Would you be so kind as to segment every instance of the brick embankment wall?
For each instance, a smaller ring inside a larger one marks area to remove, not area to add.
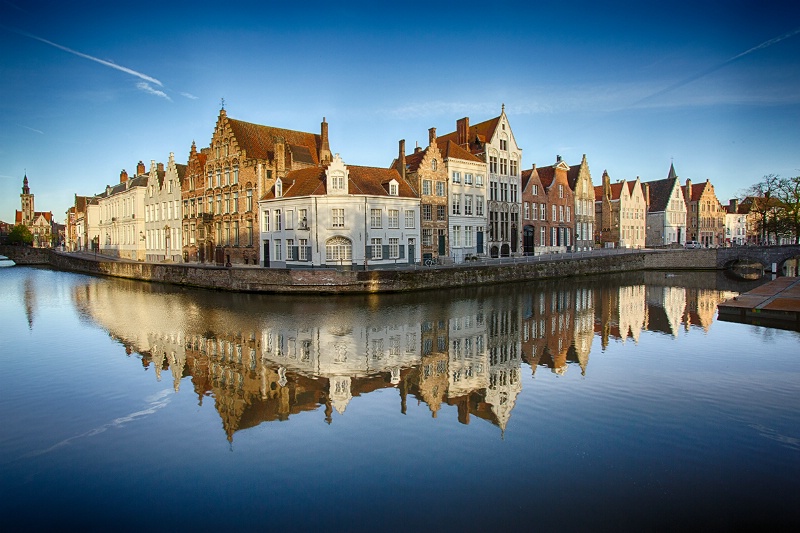
[[[58,269],[83,273],[212,289],[253,292],[306,293],[340,293],[397,292],[471,286],[531,280],[643,270],[714,269],[716,261],[715,250],[687,250],[599,255],[574,259],[555,256],[537,261],[499,264],[470,264],[458,267],[419,267],[414,270],[371,270],[343,271],[332,269],[269,269],[250,267],[230,268],[181,264],[116,261],[46,250],[27,249],[24,253],[15,249],[5,253],[3,249],[16,247],[0,247],[0,254],[6,255],[20,264],[48,264]]]

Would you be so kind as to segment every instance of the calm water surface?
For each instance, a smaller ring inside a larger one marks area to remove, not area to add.
[[[314,298],[220,293],[90,277],[40,268],[0,268],[0,354],[3,376],[0,398],[0,517],[16,529],[243,530],[402,530],[488,531],[503,528],[534,530],[727,530],[765,525],[769,530],[800,527],[800,335],[794,332],[716,321],[716,304],[755,285],[733,282],[715,273],[645,273],[548,283],[528,283],[419,294]]]

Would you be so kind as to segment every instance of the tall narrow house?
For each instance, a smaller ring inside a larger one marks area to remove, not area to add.
[[[486,162],[488,166],[487,195],[488,233],[486,237],[486,250],[491,257],[515,255],[522,251],[521,212],[521,168],[522,150],[516,142],[503,106],[499,116],[472,126],[468,117],[457,120],[456,131],[440,137],[441,141],[453,141],[462,148]]]

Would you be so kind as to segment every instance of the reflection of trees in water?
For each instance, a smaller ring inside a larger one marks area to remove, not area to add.
[[[212,396],[229,439],[239,430],[322,407],[328,424],[360,396],[378,389],[398,388],[400,411],[405,411],[409,394],[426,404],[435,418],[444,406],[456,406],[458,420],[467,424],[474,415],[505,429],[522,385],[522,364],[528,364],[531,373],[542,367],[562,377],[576,364],[581,375],[587,375],[592,340],[598,335],[603,347],[613,340],[638,339],[644,330],[676,335],[680,325],[709,327],[718,304],[736,284],[715,272],[689,273],[640,272],[631,274],[405,294],[324,297],[226,293],[181,288],[121,280],[93,280],[72,290],[78,312],[90,317],[141,357],[145,367],[154,366],[158,380],[168,370],[176,392],[188,378],[201,405],[205,397]]]

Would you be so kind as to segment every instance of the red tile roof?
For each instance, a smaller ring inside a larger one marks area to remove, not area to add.
[[[470,125],[468,131],[467,140],[469,151],[474,154],[483,153],[483,145],[492,139],[499,123],[501,115],[488,120],[474,125]],[[452,141],[457,144],[458,136],[457,131],[438,137],[438,141]]]
[[[437,138],[437,144],[444,160],[451,159],[458,159],[483,163],[484,161],[463,148],[457,144],[452,140],[444,140],[441,138]]]
[[[283,137],[292,152],[293,156],[296,160],[319,165],[318,155],[321,142],[321,136],[316,134],[260,125],[229,118],[226,118],[240,148],[245,150],[248,158],[265,159],[274,159],[274,137]]]
[[[389,182],[393,179],[398,182],[398,197],[414,198],[418,196],[409,184],[403,180],[395,169],[389,169],[351,165],[347,165],[348,175],[348,193],[353,195],[389,196]],[[283,182],[283,197],[297,197],[327,194],[326,177],[326,168],[314,167],[289,172]],[[263,199],[275,199],[274,186],[264,195]]]

